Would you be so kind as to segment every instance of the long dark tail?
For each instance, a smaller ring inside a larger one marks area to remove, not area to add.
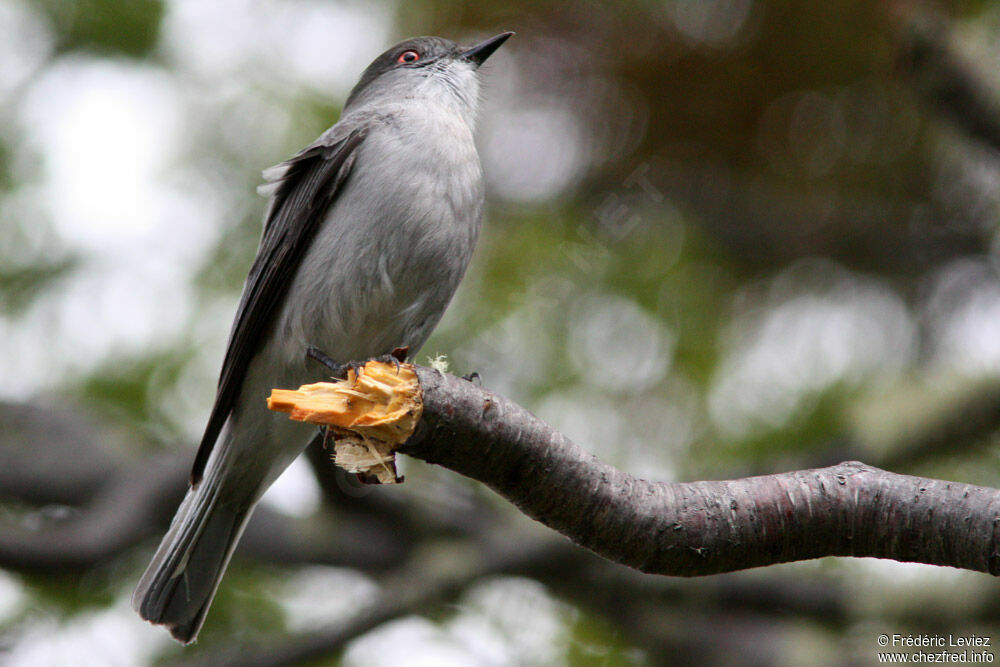
[[[195,640],[238,540],[254,506],[255,497],[234,499],[222,493],[221,466],[215,464],[197,486],[189,490],[176,515],[132,597],[132,607],[146,620],[166,626],[175,638],[186,644]]]

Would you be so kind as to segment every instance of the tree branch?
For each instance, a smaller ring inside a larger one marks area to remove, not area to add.
[[[416,367],[423,398],[423,413],[415,433],[399,451],[485,483],[528,515],[604,557],[648,573],[697,576],[825,556],[866,556],[957,567],[996,574],[1000,568],[1000,491],[964,484],[895,474],[853,462],[825,468],[735,480],[681,483],[640,480],[596,459],[523,408],[459,378]]]

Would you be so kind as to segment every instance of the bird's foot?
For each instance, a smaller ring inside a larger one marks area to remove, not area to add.
[[[313,360],[324,366],[331,371],[334,377],[338,379],[346,379],[348,370],[351,368],[351,364],[341,364],[337,362],[324,352],[315,346],[309,346],[305,354],[306,360]]]
[[[306,359],[315,361],[321,364],[331,371],[336,379],[347,379],[349,370],[353,370],[356,376],[360,374],[365,364],[369,361],[376,361],[387,364],[392,363],[398,372],[400,363],[406,360],[409,348],[405,346],[393,349],[390,353],[369,359],[365,361],[352,361],[342,364],[336,361],[320,349],[314,346],[309,346],[306,351]]]

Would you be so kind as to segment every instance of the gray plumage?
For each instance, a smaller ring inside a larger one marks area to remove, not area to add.
[[[290,160],[266,171],[263,192],[271,197],[260,246],[243,291],[224,360],[217,396],[191,475],[191,487],[133,596],[133,606],[144,619],[167,626],[174,637],[187,644],[195,639],[241,532],[260,496],[311,440],[316,429],[268,411],[265,400],[272,387],[296,387],[317,378],[305,365],[305,350],[313,345],[340,362],[363,360],[406,346],[413,355],[422,346],[441,317],[467,267],[479,231],[483,201],[482,173],[472,136],[479,91],[477,67],[511,35],[504,33],[465,50],[442,38],[422,37],[404,41],[381,54],[365,71],[349,97],[340,121]]]

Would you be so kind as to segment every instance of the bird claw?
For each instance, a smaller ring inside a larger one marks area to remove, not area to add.
[[[390,363],[394,365],[397,373],[398,373],[401,363],[405,362],[409,350],[408,346],[395,348],[388,354],[379,356],[372,359],[374,361],[388,364]]]
[[[305,355],[306,359],[316,361],[330,370],[336,379],[347,379],[349,370],[353,370],[356,376],[360,374],[365,364],[369,361],[376,361],[387,364],[392,363],[398,373],[400,364],[406,360],[409,348],[405,346],[393,349],[391,353],[371,358],[365,361],[350,361],[343,364],[339,363],[316,346],[308,346]]]
[[[362,374],[363,369],[367,361],[351,361],[345,364],[345,368],[350,370],[354,372],[355,378]]]
[[[332,438],[332,432],[329,426],[321,426],[320,430],[322,437],[322,449],[327,452],[330,451],[330,442]]]

